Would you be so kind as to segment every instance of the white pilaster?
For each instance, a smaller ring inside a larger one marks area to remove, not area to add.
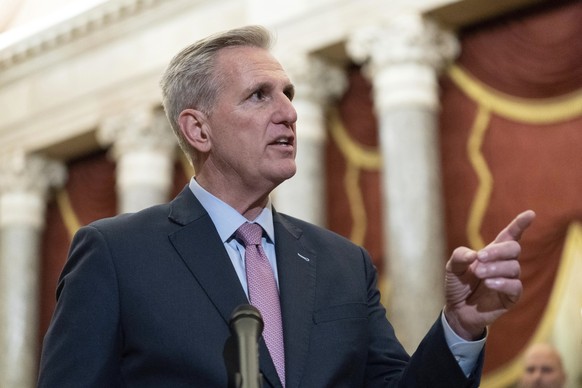
[[[173,166],[176,147],[177,143],[163,112],[144,108],[125,113],[105,120],[98,132],[98,138],[103,145],[113,144],[112,154],[117,163],[116,169],[116,183],[118,199],[118,209],[119,213],[133,212],[167,201],[172,182]]]
[[[40,257],[40,240],[45,221],[45,201],[50,188],[64,185],[66,173],[62,164],[35,156],[26,156],[16,153],[6,156],[0,163],[0,349],[0,387],[33,388],[36,384],[36,373],[38,361],[38,344]]]
[[[276,208],[280,211],[313,223],[322,226],[326,224],[325,197],[324,146],[326,137],[325,120],[325,109],[328,101],[341,95],[347,85],[346,77],[340,70],[315,57],[298,55],[283,63],[296,89],[296,93],[293,103],[297,111],[298,117],[296,132],[297,136],[297,174],[289,181],[285,182],[278,187],[274,199]]]
[[[348,42],[347,49],[354,60],[364,64],[364,71],[373,83],[375,109],[379,122],[381,149],[383,156],[383,190],[386,251],[390,276],[389,315],[400,339],[408,351],[413,351],[436,318],[444,303],[444,266],[446,258],[438,133],[438,95],[437,72],[445,63],[456,55],[458,48],[455,38],[422,18],[419,14],[398,14],[381,25],[356,31]]]

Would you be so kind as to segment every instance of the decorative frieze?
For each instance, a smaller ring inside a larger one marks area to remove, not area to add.
[[[117,0],[115,1],[106,1],[73,17],[67,18],[41,31],[25,37],[17,36],[13,41],[9,40],[10,35],[0,41],[0,72],[35,57],[101,30],[110,25],[121,22],[140,13],[163,3],[163,0]]]

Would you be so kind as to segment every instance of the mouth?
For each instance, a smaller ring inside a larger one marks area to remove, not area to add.
[[[293,137],[285,136],[281,136],[276,139],[271,143],[269,144],[274,145],[286,147],[293,147],[294,145],[294,139]]]

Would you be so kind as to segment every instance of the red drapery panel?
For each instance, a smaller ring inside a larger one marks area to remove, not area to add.
[[[536,222],[523,239],[522,278],[525,290],[521,302],[492,326],[487,344],[485,372],[490,372],[505,366],[517,356],[531,338],[544,314],[559,266],[566,233],[571,222],[582,219],[582,114],[572,115],[578,108],[567,102],[578,101],[582,82],[582,2],[555,4],[476,27],[461,34],[462,53],[457,63],[458,67],[492,93],[503,108],[514,102],[534,113],[543,112],[545,102],[556,107],[554,120],[547,117],[509,117],[516,113],[510,109],[504,114],[487,105],[486,99],[479,100],[467,92],[455,77],[442,79],[441,141],[449,250],[460,245],[471,245],[467,230],[471,212],[484,185],[484,168],[491,175],[490,192],[485,201],[479,232],[486,243],[492,240],[500,229],[518,212],[530,208],[538,212]],[[479,148],[470,149],[471,139],[477,139],[478,117],[484,118]],[[482,157],[481,175],[471,156]]]
[[[516,97],[535,98],[544,98],[560,96],[579,89],[582,84],[582,42],[580,35],[582,29],[582,4],[579,0],[567,3],[562,1],[548,4],[520,15],[511,15],[503,19],[475,27],[465,32],[462,38],[462,51],[458,62],[470,70],[474,76],[492,88]]]

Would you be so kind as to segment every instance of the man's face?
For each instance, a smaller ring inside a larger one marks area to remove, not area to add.
[[[221,88],[215,105],[211,107],[208,122],[211,150],[207,162],[211,163],[213,174],[221,175],[234,185],[241,185],[246,188],[251,187],[267,192],[295,174],[296,170],[295,160],[296,150],[295,126],[297,114],[291,102],[294,92],[293,86],[281,66],[267,50],[253,47],[231,47],[220,50],[216,59],[215,75],[218,75]]]
[[[524,372],[519,384],[519,388],[560,388],[564,387],[565,381],[565,375],[558,355],[554,350],[543,347],[541,347],[531,351],[526,355]]]

